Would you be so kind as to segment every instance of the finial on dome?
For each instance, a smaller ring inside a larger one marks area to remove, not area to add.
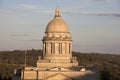
[[[58,16],[56,17],[60,16],[60,9],[58,5],[55,11],[55,16]]]

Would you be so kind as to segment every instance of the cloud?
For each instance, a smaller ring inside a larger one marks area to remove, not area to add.
[[[103,1],[101,2],[107,2],[111,0],[92,0],[95,1],[101,1],[99,2]]]
[[[120,11],[119,13],[115,12],[99,12],[101,13],[97,12],[99,13],[91,13],[87,15],[91,15],[104,16],[111,16],[120,17]]]
[[[6,19],[7,17],[7,19],[12,18],[16,18],[20,17],[29,16],[27,13],[23,12],[18,9],[17,10],[9,9],[0,9],[0,17],[2,17],[2,19]]]
[[[120,17],[120,11],[85,11],[81,12],[81,14],[90,15],[103,16],[113,16]],[[78,11],[78,13],[79,13],[79,12]]]
[[[80,11],[65,11],[62,13],[69,15],[67,14],[73,15],[77,15],[75,14],[80,15],[89,15],[102,16],[111,16],[120,17],[120,12],[118,11],[89,11],[85,10],[87,11],[82,10]]]
[[[16,37],[25,37],[30,35],[27,34],[11,34],[11,36]]]
[[[29,10],[33,9],[31,10],[36,9],[40,8],[36,5],[30,4],[20,4],[20,8],[22,9]]]
[[[23,41],[27,41],[36,42],[40,42],[42,40],[40,39],[30,39],[26,40],[20,40]]]
[[[53,10],[47,9],[45,9],[41,6],[30,4],[19,4],[16,8],[12,9],[0,9],[0,17],[5,18],[3,19],[8,18],[6,19],[11,18],[19,18],[33,15],[38,15],[43,14],[41,15],[45,14],[49,14],[53,13]]]
[[[0,15],[1,17],[6,16],[6,18],[9,14],[10,15],[14,14],[14,11],[5,9],[0,9]]]
[[[44,7],[36,5],[30,4],[20,4],[20,9],[24,10],[28,10],[32,12],[29,13],[38,14],[43,14],[41,15],[46,14],[52,14],[53,12],[53,10],[48,9],[44,9]]]

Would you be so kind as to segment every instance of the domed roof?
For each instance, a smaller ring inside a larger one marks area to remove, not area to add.
[[[60,10],[58,6],[55,11],[55,15],[54,19],[49,22],[46,29],[46,32],[69,32],[69,30],[68,26],[65,21],[61,18],[60,14]]]

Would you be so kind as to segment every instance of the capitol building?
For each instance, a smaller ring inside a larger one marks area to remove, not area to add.
[[[73,57],[72,54],[72,39],[70,33],[69,27],[66,22],[62,19],[60,9],[58,6],[55,11],[55,15],[54,17],[48,24],[45,31],[45,35],[43,37],[43,52],[42,56],[38,56],[38,61],[37,59],[36,65],[35,67],[29,66],[24,67],[24,68],[21,73],[21,79],[24,80],[99,80],[98,76],[97,71],[89,70],[91,69],[86,69],[86,67],[82,67],[78,66],[78,64],[77,57]]]

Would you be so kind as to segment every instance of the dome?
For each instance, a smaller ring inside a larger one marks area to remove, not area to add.
[[[58,7],[55,11],[55,15],[54,19],[49,22],[46,29],[46,32],[69,32],[69,30],[68,26],[65,21],[61,18],[60,13],[60,9]]]

